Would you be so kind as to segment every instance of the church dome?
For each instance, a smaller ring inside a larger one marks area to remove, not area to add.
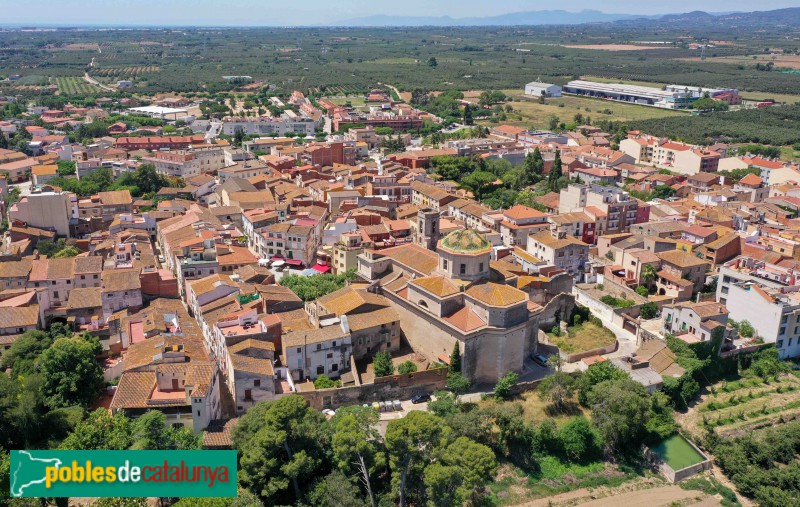
[[[440,241],[439,248],[457,254],[474,255],[483,254],[491,252],[492,246],[490,242],[483,236],[473,229],[467,229],[451,232]]]

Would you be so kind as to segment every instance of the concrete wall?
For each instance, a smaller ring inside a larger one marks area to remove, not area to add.
[[[313,408],[319,410],[326,408],[338,409],[340,407],[352,405],[399,399],[408,399],[416,392],[426,392],[431,393],[444,388],[447,380],[447,367],[433,370],[426,370],[403,375],[395,375],[376,378],[375,383],[356,386],[318,390],[299,393],[309,404]]]

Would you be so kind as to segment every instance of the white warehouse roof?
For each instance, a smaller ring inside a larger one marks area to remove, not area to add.
[[[155,106],[144,106],[142,107],[129,108],[129,111],[151,115],[169,115],[174,114],[189,113],[186,109],[171,108],[167,107]]]

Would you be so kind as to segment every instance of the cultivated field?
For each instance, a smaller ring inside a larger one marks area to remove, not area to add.
[[[95,94],[101,91],[98,87],[87,82],[81,77],[58,77],[56,80],[59,92],[63,95],[90,95]]]
[[[758,63],[764,64],[773,63],[775,67],[793,69],[800,69],[800,56],[792,55],[777,55],[761,54],[759,55],[742,55],[714,57],[707,57],[704,61],[709,61],[742,65],[754,65]],[[701,61],[701,58],[686,58],[685,61]]]
[[[739,436],[759,429],[773,426],[781,422],[800,417],[800,380],[793,375],[783,375],[778,380],[766,383],[758,377],[746,378],[733,382],[720,382],[711,387],[686,414],[678,415],[677,419],[685,431],[696,438],[703,437],[706,427],[713,427],[720,436],[727,437]]]
[[[603,50],[606,51],[637,51],[659,49],[669,49],[673,47],[665,45],[647,45],[625,44],[589,44],[585,45],[575,44],[573,45],[564,45],[563,47],[578,49]]]
[[[627,104],[583,97],[567,96],[546,99],[545,104],[539,104],[537,99],[526,97],[521,90],[502,90],[509,96],[513,98],[512,106],[515,112],[507,114],[507,120],[501,123],[519,126],[542,128],[547,128],[551,117],[558,117],[560,122],[568,123],[573,121],[574,116],[579,113],[584,117],[590,117],[594,120],[604,119],[615,121],[631,121],[684,115],[685,113],[650,107]],[[465,92],[465,99],[477,102],[480,91]]]

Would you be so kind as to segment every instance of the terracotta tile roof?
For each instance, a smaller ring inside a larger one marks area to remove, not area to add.
[[[211,421],[206,429],[203,433],[203,449],[231,449],[233,445],[232,438],[232,430],[238,425],[239,419],[234,418],[229,420],[215,420]]]
[[[275,373],[273,366],[272,359],[246,356],[238,353],[231,353],[230,357],[234,370],[236,370],[258,375],[273,377]]]
[[[537,218],[542,217],[547,215],[533,208],[519,204],[517,204],[502,213],[509,219],[516,220],[533,218]]]
[[[101,276],[104,293],[110,292],[129,291],[133,291],[141,289],[141,285],[139,275],[139,270],[133,269],[117,269],[109,271],[104,271]]]
[[[73,288],[70,293],[67,305],[67,309],[81,309],[102,308],[102,289],[97,287],[92,287],[90,288]]]
[[[444,320],[464,332],[470,332],[480,328],[486,326],[486,322],[479,317],[476,313],[467,307],[463,306],[449,315],[442,318]]]
[[[241,354],[246,353],[248,349],[257,349],[271,352],[275,352],[275,345],[271,342],[252,339],[247,339],[228,347],[228,351],[233,354]]]
[[[757,186],[762,185],[763,181],[760,177],[752,173],[747,175],[739,181],[739,184],[751,186]]]
[[[7,278],[14,278],[27,277],[31,271],[32,265],[32,261],[27,259],[23,259],[18,261],[10,261],[0,262],[0,279]]]
[[[317,300],[318,304],[322,306],[329,311],[339,316],[352,313],[361,307],[367,305],[371,306],[386,307],[390,305],[389,301],[384,297],[367,291],[362,289],[355,289],[351,286],[347,286]]]
[[[692,267],[707,264],[705,261],[685,251],[677,249],[658,253],[657,254],[659,258],[668,263],[680,267]]]
[[[129,190],[123,190],[100,192],[97,195],[103,205],[117,205],[132,204],[133,200]]]
[[[102,271],[103,259],[101,256],[86,256],[84,257],[75,257],[75,261],[74,274],[98,274]]]
[[[39,305],[32,305],[25,307],[0,307],[0,329],[11,329],[38,325],[39,320]]]
[[[145,371],[143,372],[127,372],[122,375],[119,382],[110,406],[111,409],[130,408],[148,408],[147,402],[155,387],[156,383],[155,371]],[[186,405],[185,399],[179,405]]]
[[[304,331],[298,331],[286,334],[282,338],[282,344],[284,352],[289,347],[296,347],[311,344],[321,343],[334,340],[341,340],[349,335],[344,332],[339,324],[333,325],[317,329],[312,329]]]
[[[529,236],[529,240],[533,240],[555,250],[575,246],[588,248],[587,244],[571,236],[567,236],[563,238],[557,238],[549,231],[543,231]]]
[[[72,258],[56,259],[52,258],[47,260],[47,279],[72,279],[74,275],[74,271],[76,260],[76,258]]]
[[[434,276],[419,278],[412,280],[408,283],[419,287],[437,296],[443,298],[457,294],[461,291],[457,286],[446,277],[439,275]]]
[[[347,317],[348,324],[351,332],[361,331],[386,324],[387,325],[395,322],[399,322],[399,315],[394,308],[389,307],[370,312],[353,315]]]
[[[437,254],[421,246],[413,243],[403,245],[382,250],[379,253],[390,258],[406,267],[423,274],[428,275],[437,268],[439,259]]]
[[[527,295],[521,291],[508,285],[487,282],[470,287],[466,292],[467,295],[490,306],[504,307],[516,304],[521,303],[527,300]]]

